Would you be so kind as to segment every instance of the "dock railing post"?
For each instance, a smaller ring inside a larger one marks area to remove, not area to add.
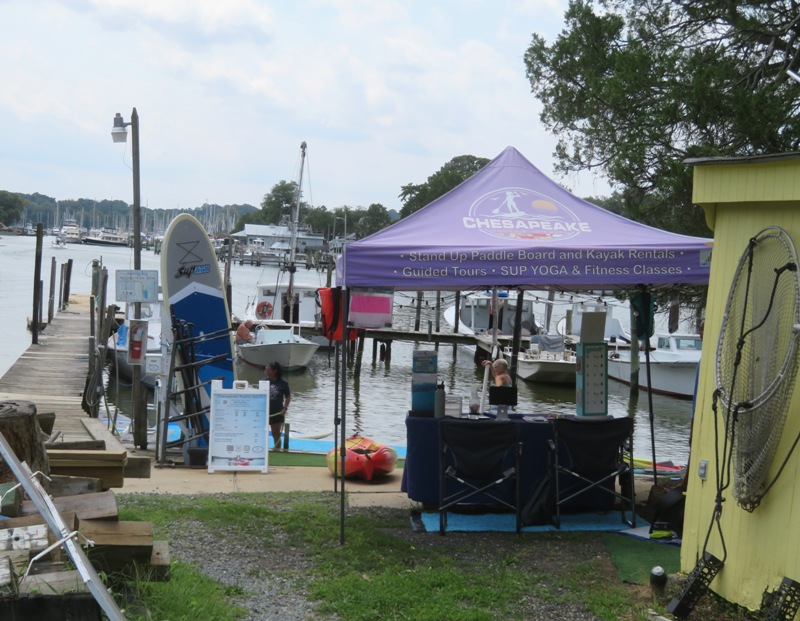
[[[42,222],[37,223],[36,243],[33,291],[33,308],[31,316],[31,324],[32,344],[38,344],[39,323],[41,299],[41,291],[40,287],[41,273],[42,243],[43,237]]]
[[[50,283],[48,305],[48,324],[51,323],[54,315],[55,293],[55,286],[56,266],[57,264],[55,256],[51,258]]]

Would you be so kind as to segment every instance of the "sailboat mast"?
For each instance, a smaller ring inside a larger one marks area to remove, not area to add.
[[[301,151],[301,159],[299,179],[295,204],[291,224],[290,252],[289,265],[289,281],[287,290],[287,294],[290,306],[293,307],[293,288],[294,274],[296,270],[295,262],[296,254],[296,245],[298,226],[300,202],[301,200],[303,175],[307,144],[304,140],[300,145]]]

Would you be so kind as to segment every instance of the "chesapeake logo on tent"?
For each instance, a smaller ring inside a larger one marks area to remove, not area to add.
[[[568,208],[539,193],[529,189],[516,187],[509,187],[495,190],[477,199],[470,207],[469,214],[462,219],[465,228],[476,229],[492,237],[537,240],[567,239],[592,231],[589,223],[582,221]]]

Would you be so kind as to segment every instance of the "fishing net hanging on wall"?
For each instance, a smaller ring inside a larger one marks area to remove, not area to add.
[[[733,471],[733,497],[745,510],[754,511],[774,481],[767,483],[767,477],[780,441],[797,373],[797,343],[800,320],[800,285],[796,247],[784,229],[770,226],[751,239],[739,262],[733,279],[721,328],[716,357],[716,397],[725,410],[727,439],[731,453],[728,465]]]

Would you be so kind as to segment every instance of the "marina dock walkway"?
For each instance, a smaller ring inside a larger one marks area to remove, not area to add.
[[[9,370],[0,379],[0,402],[27,401],[34,402],[38,415],[55,413],[54,431],[61,431],[58,441],[71,442],[89,441],[93,438],[84,421],[90,420],[82,405],[88,370],[90,320],[89,297],[72,295],[67,310],[59,312],[38,336],[38,344],[32,344]]]

